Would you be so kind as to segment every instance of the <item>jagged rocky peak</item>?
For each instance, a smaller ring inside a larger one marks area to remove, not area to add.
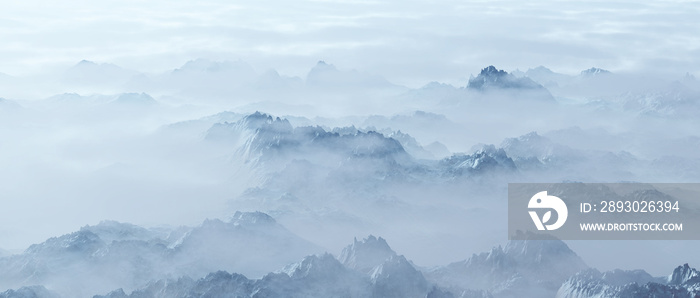
[[[675,200],[673,197],[663,192],[656,189],[650,188],[652,189],[637,189],[626,195],[630,200],[645,201],[649,201],[662,200],[660,201],[669,200]]]
[[[509,158],[503,148],[497,148],[493,145],[487,145],[476,151],[472,156],[475,157],[475,162],[472,168],[478,169],[482,168],[484,164],[491,164],[493,160],[499,165],[509,169],[515,169],[516,167],[514,163],[510,157]]]
[[[242,212],[238,211],[230,218],[230,222],[237,225],[267,225],[276,224],[275,219],[265,213],[257,211],[255,212]]]
[[[601,279],[612,285],[617,286],[622,286],[627,284],[632,283],[644,284],[656,280],[650,274],[643,270],[628,270],[614,269],[614,270],[605,272],[601,275]]]
[[[564,281],[573,274],[587,268],[583,261],[560,240],[536,240],[544,237],[528,236],[521,232],[521,240],[512,240],[504,247],[498,246],[489,251],[474,255],[467,260],[454,263],[428,272],[429,280],[436,282],[441,287],[480,290],[487,290],[496,297],[553,297]]]
[[[218,271],[207,274],[204,278],[196,280],[186,276],[175,279],[168,279],[153,281],[149,282],[147,286],[143,288],[135,290],[128,296],[122,288],[114,290],[105,295],[95,295],[94,298],[126,298],[131,297],[135,298],[160,297],[250,297],[250,294],[253,281],[240,274],[233,273],[233,274],[223,271]]]
[[[381,264],[385,261],[397,255],[396,254],[383,238],[371,235],[366,238],[359,241],[355,238],[352,244],[343,249],[339,258],[339,261],[349,268],[365,273],[369,273],[372,269]]]
[[[311,69],[307,75],[306,79],[307,83],[314,84],[323,82],[327,79],[326,76],[331,75],[331,76],[336,75],[340,72],[338,70],[333,64],[329,64],[322,60],[317,62],[317,64]]]
[[[671,276],[667,278],[655,278],[642,270],[615,270],[602,273],[594,269],[583,270],[572,276],[563,283],[557,293],[557,297],[625,297],[700,297],[700,281],[697,275],[697,271],[686,264],[676,268]]]
[[[449,84],[435,81],[432,81],[420,88],[422,90],[441,90],[439,89],[446,90],[453,90],[456,88],[455,87]]]
[[[541,235],[536,235],[530,232],[525,233],[519,232],[514,238],[519,240],[509,240],[504,249],[505,253],[519,260],[527,260],[531,262],[541,262],[548,258],[571,257],[578,259],[578,257],[574,251],[569,248],[567,244],[560,240],[553,237],[544,237]]]
[[[406,258],[402,255],[393,255],[387,259],[382,263],[374,268],[371,272],[370,276],[373,281],[380,279],[389,277],[395,274],[401,274],[409,272],[414,272],[420,274]]]
[[[336,275],[346,270],[340,262],[331,255],[327,253],[320,255],[313,255],[305,257],[301,262],[291,264],[282,269],[282,272],[285,273],[293,279],[309,278],[316,279],[322,279],[326,276]]]
[[[279,139],[279,135],[287,135],[293,133],[294,128],[288,120],[278,117],[274,117],[270,115],[256,111],[256,112],[245,116],[239,120],[233,123],[225,122],[214,123],[208,130],[205,138],[209,140],[222,140],[233,141],[238,140],[242,133],[246,131],[250,132],[257,133],[259,137],[255,142],[261,142],[270,141],[270,139]]]
[[[97,71],[101,70],[103,71],[107,71],[122,70],[119,66],[109,63],[97,63],[93,61],[83,59],[73,66],[69,71]]]
[[[477,155],[490,155],[494,156],[499,155],[505,155],[505,151],[501,148],[496,148],[494,144],[489,144],[487,145],[485,144],[478,147],[474,150],[476,156]]]
[[[47,289],[43,286],[28,286],[26,287],[22,287],[16,290],[10,289],[4,292],[0,293],[0,298],[59,298],[62,296],[57,293]]]
[[[508,75],[508,73],[507,72],[503,70],[499,70],[495,67],[492,65],[481,70],[480,75],[480,76],[489,77],[495,77],[493,78],[504,77]]]
[[[548,68],[544,66],[540,65],[540,66],[534,68],[528,69],[529,70],[525,73],[532,74],[538,73],[545,74],[553,74],[554,72]]]
[[[261,212],[242,212],[238,211],[226,221],[218,219],[207,219],[198,227],[192,229],[182,235],[183,239],[176,240],[179,244],[185,239],[191,238],[200,235],[219,234],[225,238],[218,239],[225,242],[228,238],[255,236],[254,234],[249,235],[245,233],[242,234],[239,232],[251,230],[266,231],[271,233],[286,232],[271,216]],[[196,245],[200,245],[198,242]]]
[[[489,66],[481,70],[480,74],[476,77],[471,78],[468,83],[467,88],[476,90],[499,89],[545,89],[528,77],[517,77],[502,70],[500,70],[493,66]]]
[[[548,140],[547,138],[540,136],[537,132],[533,131],[526,134],[520,136],[516,138],[507,138],[504,140],[504,144],[508,144],[514,142],[514,141],[525,142],[549,142],[549,138]]]
[[[556,297],[564,297],[568,298],[581,297],[610,297],[608,291],[610,291],[610,286],[602,280],[602,276],[601,272],[594,268],[591,268],[581,271],[568,278],[560,287],[557,291]]]
[[[105,244],[103,240],[96,234],[88,230],[81,230],[76,232],[58,237],[51,238],[42,243],[32,245],[24,252],[28,254],[47,254],[63,252],[76,253],[91,253],[104,246]]]
[[[517,157],[525,157],[534,156],[539,157],[542,155],[546,155],[551,152],[552,142],[548,139],[539,135],[537,132],[531,132],[515,138],[507,138],[501,143],[501,147],[512,156]]]
[[[457,154],[439,161],[451,171],[463,172],[464,170],[480,172],[482,171],[499,170],[515,170],[516,166],[514,162],[506,153],[502,148],[497,148],[493,145],[483,145],[477,148],[476,148],[474,153],[470,155],[464,154]]]
[[[319,149],[327,150],[331,150],[333,154],[341,153],[351,155],[357,157],[376,157],[380,158],[395,155],[399,155],[406,152],[399,141],[376,131],[361,131],[354,127],[347,127],[335,128],[328,132],[319,127],[314,127],[308,126],[295,128],[294,133],[296,138],[294,140]]]
[[[478,254],[473,254],[470,258],[465,261],[460,262],[451,264],[454,266],[462,266],[466,268],[491,268],[490,271],[508,270],[510,268],[514,268],[516,265],[513,260],[509,256],[504,253],[503,249],[500,245],[496,247],[494,247],[489,251]]]
[[[668,283],[672,285],[680,285],[687,284],[691,282],[693,283],[700,284],[700,272],[694,268],[691,268],[687,263],[679,267],[675,268],[672,274],[669,278]]]
[[[579,152],[568,147],[554,142],[548,138],[540,135],[535,132],[531,132],[516,138],[506,138],[500,145],[510,157],[517,159],[515,160],[529,159],[533,158],[542,162],[555,162],[558,160],[563,159],[580,158],[580,154]]]
[[[499,267],[500,267],[508,264],[503,264],[503,262],[506,258],[506,254],[503,249],[503,247],[499,245],[498,247],[493,247],[489,252],[484,255],[485,256],[484,260],[495,265],[499,265]],[[473,257],[469,259],[472,261]]]
[[[223,221],[219,219],[207,219],[202,223],[201,228],[218,230],[220,229],[225,230],[234,227],[255,227],[276,226],[277,224],[274,218],[265,213],[257,211],[253,212],[246,212],[236,211],[229,219],[228,221]]]
[[[306,152],[322,152],[327,153],[331,156],[345,159],[349,157],[360,158],[391,159],[395,158],[404,161],[410,161],[410,157],[406,152],[400,142],[375,131],[362,132],[353,127],[344,129],[337,129],[330,132],[318,127],[307,126],[293,127],[288,120],[257,112],[255,112],[234,123],[222,123],[214,124],[207,132],[206,139],[216,141],[232,143],[238,146],[238,152],[245,156],[247,160],[262,161],[277,159],[283,160],[292,156],[291,152],[302,149]],[[321,160],[321,154],[309,154],[306,158],[326,163],[327,159]]]
[[[342,136],[347,135],[356,135],[361,132],[360,130],[353,125],[349,126],[341,127],[335,127],[330,130],[331,133],[336,133]],[[326,131],[319,127],[315,127],[309,126],[304,129],[314,130],[313,133],[317,133],[321,131],[325,132]]]
[[[334,70],[337,68],[332,64],[326,63],[325,61],[321,60],[319,60],[312,70]]]
[[[79,229],[82,231],[88,231],[97,235],[107,243],[117,240],[149,240],[149,239],[157,236],[156,233],[142,227],[127,223],[123,223],[111,220],[105,220],[93,226],[87,225]]]
[[[506,245],[504,249],[504,253],[528,270],[539,270],[536,268],[551,268],[553,271],[565,274],[564,278],[588,267],[582,259],[562,241],[554,237],[535,234],[530,232],[524,233],[519,231],[514,237],[515,240],[510,240]]]
[[[94,62],[89,60],[84,59],[80,61],[74,66],[77,67],[90,67],[95,66],[98,64]]]
[[[279,273],[271,273],[266,275],[260,280],[256,282],[250,297],[372,297],[369,279],[345,267],[329,253],[321,255],[306,256],[302,261],[288,266]]]
[[[429,290],[427,281],[421,272],[415,269],[411,263],[403,256],[392,256],[382,264],[374,268],[370,274],[370,279],[374,287],[374,297],[425,297]]]
[[[359,133],[349,140],[348,145],[353,146],[352,154],[358,156],[372,156],[379,157],[388,156],[397,153],[405,153],[403,146],[395,139],[386,137],[380,133],[371,131],[365,133],[357,132]]]
[[[604,74],[610,74],[611,72],[607,70],[599,68],[593,67],[592,68],[581,71],[581,75],[584,76],[592,76]]]
[[[244,117],[240,122],[250,129],[262,129],[279,131],[280,132],[285,131],[290,132],[293,128],[289,121],[285,119],[278,117],[274,117],[270,115],[257,111],[254,113]]]

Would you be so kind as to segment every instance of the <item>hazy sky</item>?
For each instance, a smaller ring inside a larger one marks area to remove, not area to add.
[[[245,60],[261,71],[274,67],[284,74],[304,76],[317,60],[324,60],[346,69],[353,68],[383,75],[393,82],[418,87],[432,80],[464,84],[469,75],[490,64],[508,70],[545,65],[556,71],[572,74],[593,66],[619,71],[636,71],[651,70],[680,76],[686,73],[700,74],[700,2],[696,1],[449,1],[375,1],[353,0],[341,1],[305,0],[291,1],[267,0],[254,1],[108,0],[100,1],[78,0],[60,1],[27,0],[3,2],[0,15],[0,72],[15,75],[24,75],[62,69],[85,59],[103,63],[110,63],[146,72],[159,72],[175,68],[192,59]]]

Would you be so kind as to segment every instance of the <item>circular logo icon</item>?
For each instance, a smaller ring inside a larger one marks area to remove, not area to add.
[[[566,222],[568,215],[568,209],[565,203],[559,197],[547,195],[545,190],[534,195],[530,200],[527,207],[530,209],[529,213],[538,230],[555,230],[560,228]],[[537,212],[531,209],[550,209],[543,214],[542,219],[538,216]],[[552,218],[552,211],[556,212],[557,216],[557,220],[551,224],[547,224]]]

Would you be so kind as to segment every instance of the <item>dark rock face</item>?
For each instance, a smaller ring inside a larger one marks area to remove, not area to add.
[[[481,70],[478,76],[469,80],[467,87],[469,89],[479,90],[498,89],[544,89],[544,87],[530,79],[531,78],[523,77],[519,78],[503,70],[499,70],[493,66],[489,66]]]

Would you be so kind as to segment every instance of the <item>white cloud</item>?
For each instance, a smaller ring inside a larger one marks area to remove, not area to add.
[[[202,55],[236,60],[261,61],[268,59],[287,61],[304,57],[310,61],[322,59],[382,74],[399,83],[420,84],[432,80],[455,82],[458,78],[489,64],[508,69],[533,67],[542,64],[563,72],[577,72],[592,65],[620,71],[658,69],[667,73],[695,72],[700,65],[694,53],[700,46],[700,40],[696,37],[700,24],[695,20],[700,6],[697,2],[673,2],[665,1],[643,2],[493,1],[446,1],[432,2],[412,1],[397,3],[358,1],[263,1],[231,4],[226,1],[99,1],[71,1],[58,3],[49,1],[28,1],[6,4],[0,16],[5,25],[0,30],[0,60],[4,73],[21,74],[41,72],[49,62],[68,65],[86,58],[115,63],[145,71],[161,71]],[[167,60],[147,62],[154,54],[168,56]],[[674,57],[668,65],[658,64],[658,58]],[[276,66],[286,70],[299,61]],[[306,71],[298,68],[295,74]]]

